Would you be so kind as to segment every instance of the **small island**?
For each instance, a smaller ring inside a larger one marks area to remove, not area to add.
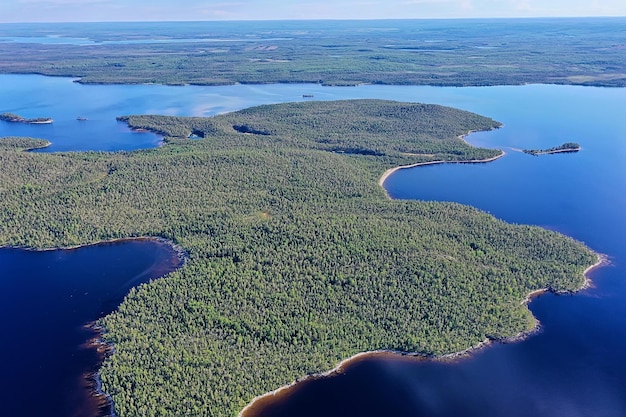
[[[2,113],[0,116],[0,120],[16,123],[37,124],[49,124],[53,123],[53,118],[45,118],[41,117],[37,118],[25,118],[19,115],[11,113]]]
[[[523,152],[529,154],[536,156],[546,154],[560,153],[569,152],[578,152],[581,148],[580,144],[573,142],[567,142],[559,146],[547,149],[524,149]]]

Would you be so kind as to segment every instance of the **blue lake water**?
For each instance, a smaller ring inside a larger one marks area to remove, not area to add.
[[[450,164],[400,170],[386,181],[385,187],[393,198],[456,201],[483,209],[506,221],[543,226],[569,235],[610,256],[613,265],[591,272],[595,287],[573,296],[544,295],[531,302],[531,308],[542,324],[542,331],[521,343],[493,346],[455,364],[385,358],[359,361],[341,376],[301,384],[286,399],[257,412],[265,416],[307,415],[412,416],[626,416],[626,363],[621,356],[626,349],[626,246],[623,241],[626,234],[626,122],[626,89],[533,85],[520,86],[453,88],[399,86],[324,87],[317,85],[242,85],[215,87],[173,87],[153,85],[118,86],[80,85],[69,79],[19,75],[0,75],[0,112],[17,113],[25,117],[53,117],[53,125],[26,125],[0,122],[0,136],[28,136],[46,138],[54,143],[44,151],[93,150],[127,150],[157,146],[161,140],[155,135],[129,131],[125,125],[115,121],[116,116],[128,114],[156,114],[206,116],[262,104],[308,100],[301,96],[313,94],[316,101],[355,98],[378,98],[449,105],[485,115],[505,123],[501,130],[471,134],[468,139],[472,144],[503,149],[508,155],[490,164]],[[579,153],[535,157],[521,153],[515,149],[552,147],[568,141],[579,142],[583,148]],[[88,121],[76,121],[77,116],[87,117]]]

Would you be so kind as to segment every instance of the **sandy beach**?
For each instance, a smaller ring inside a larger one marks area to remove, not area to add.
[[[475,163],[485,163],[493,161],[498,159],[502,157],[506,154],[503,150],[500,154],[491,158],[479,160],[450,161],[432,161],[424,162],[401,166],[395,167],[388,170],[383,173],[378,182],[378,183],[382,188],[384,185],[384,183],[388,178],[390,176],[397,171],[403,169],[413,168],[419,166],[450,163],[452,164]]]

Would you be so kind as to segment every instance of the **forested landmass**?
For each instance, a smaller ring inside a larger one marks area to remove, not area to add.
[[[572,142],[567,142],[559,146],[545,149],[524,149],[523,152],[529,154],[537,156],[538,155],[555,153],[570,152],[575,152],[580,151],[581,147],[578,143]]]
[[[452,86],[514,85],[536,83],[611,86],[626,86],[626,62],[623,58],[623,47],[626,43],[625,18],[603,19],[528,19],[344,21],[132,23],[46,24],[8,24],[0,27],[0,36],[14,37],[53,36],[68,40],[64,43],[2,42],[0,50],[0,73],[26,73],[78,77],[82,83],[143,83],[220,85],[238,83],[321,83],[325,85],[353,86],[364,83]],[[73,45],[71,37],[80,41]]]
[[[399,164],[441,160],[456,161],[492,157],[500,151],[472,148],[458,137],[470,131],[492,129],[500,124],[478,115],[439,106],[367,100],[263,106],[211,118],[148,116],[123,117],[131,126],[166,133],[168,143],[160,148],[133,152],[40,154],[20,151],[42,143],[31,140],[0,139],[0,198],[0,245],[39,247],[70,246],[121,237],[161,236],[185,247],[190,259],[182,269],[131,291],[117,311],[98,322],[108,330],[103,339],[115,345],[115,353],[107,359],[101,373],[104,390],[112,395],[118,416],[234,416],[253,398],[309,374],[328,370],[341,360],[363,351],[386,349],[437,355],[463,350],[486,339],[502,339],[533,328],[534,318],[522,301],[529,292],[540,288],[569,291],[583,284],[583,270],[597,259],[589,249],[568,237],[536,227],[507,224],[479,210],[460,204],[389,200],[376,181],[384,171]]]
[[[0,120],[10,122],[17,123],[40,124],[46,124],[54,122],[51,118],[37,117],[39,118],[25,118],[19,115],[11,113],[2,113],[0,116]]]
[[[0,150],[8,149],[23,150],[29,150],[47,147],[47,146],[51,145],[49,141],[40,139],[24,137],[3,137],[0,141]]]

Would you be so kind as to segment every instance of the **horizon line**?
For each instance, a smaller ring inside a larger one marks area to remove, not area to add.
[[[202,23],[233,22],[303,22],[326,21],[402,21],[455,20],[531,20],[554,19],[619,19],[626,18],[626,15],[612,16],[614,15],[592,15],[590,16],[512,16],[478,17],[425,17],[405,18],[401,17],[395,18],[391,17],[387,18],[313,18],[309,19],[303,18],[250,19],[243,18],[239,19],[178,20],[87,20],[65,21],[0,21],[0,24],[57,24],[90,23]]]

